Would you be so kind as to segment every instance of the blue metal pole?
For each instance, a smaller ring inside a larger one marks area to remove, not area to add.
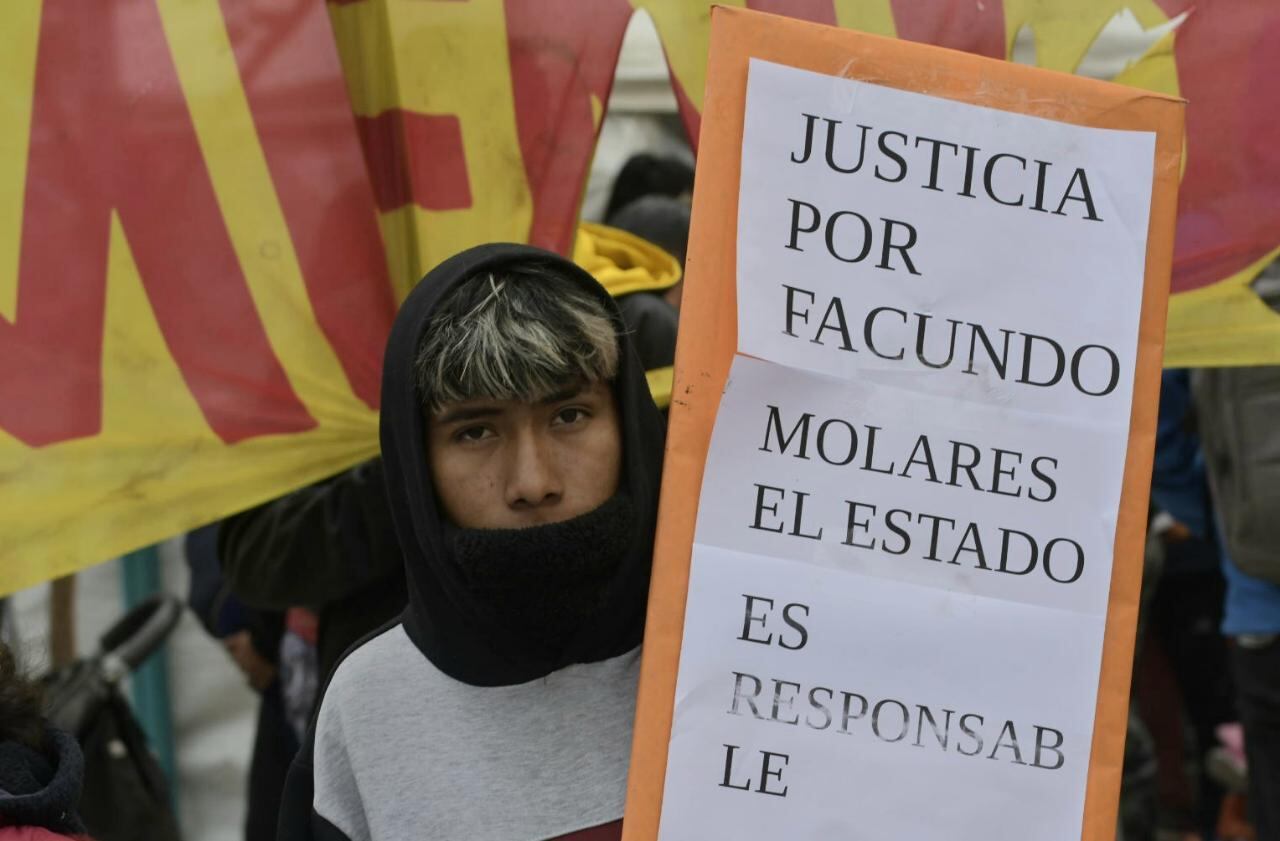
[[[140,722],[168,780],[171,800],[177,806],[177,780],[169,686],[167,645],[163,645],[134,672],[131,679],[134,708]],[[153,546],[126,554],[123,558],[123,585],[126,611],[162,589],[160,560],[157,548]]]

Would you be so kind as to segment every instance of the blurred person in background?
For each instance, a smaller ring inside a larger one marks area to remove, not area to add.
[[[660,195],[648,195],[636,199],[618,210],[606,220],[609,226],[628,232],[657,246],[675,258],[683,271],[686,259],[690,222],[690,205],[682,200]],[[665,301],[678,310],[680,305],[683,283],[683,278],[664,293]]]
[[[694,180],[694,170],[691,165],[677,158],[645,153],[639,153],[630,157],[623,165],[615,177],[603,217],[607,222],[624,207],[643,196],[658,195],[677,199],[687,204],[691,203]]]
[[[217,553],[229,590],[247,606],[282,613],[298,606],[311,610],[316,617],[314,633],[319,683],[324,683],[344,651],[372,630],[398,617],[408,600],[403,565],[386,498],[381,459],[373,459],[332,477],[226,519],[218,530]]]
[[[84,762],[80,747],[72,736],[50,727],[42,714],[42,694],[39,685],[20,674],[13,652],[0,640],[0,841],[52,841],[56,839],[87,838],[78,810],[83,782]]]
[[[1205,773],[1207,756],[1216,744],[1216,727],[1235,718],[1225,639],[1220,632],[1225,588],[1213,526],[1202,451],[1194,428],[1189,373],[1183,370],[1168,370],[1162,376],[1152,494],[1155,513],[1151,522],[1151,536],[1162,559],[1162,575],[1152,586],[1152,596],[1143,623],[1142,653],[1137,662],[1133,692],[1139,711],[1152,736],[1158,757],[1160,827],[1169,837],[1189,840],[1213,838],[1224,791]]]
[[[1195,379],[1196,403],[1223,551],[1226,592],[1223,631],[1232,641],[1231,658],[1238,710],[1243,731],[1250,810],[1259,841],[1280,841],[1280,420],[1280,367],[1205,369]]]
[[[314,637],[306,638],[306,611],[294,607],[287,611],[258,610],[246,606],[230,591],[222,575],[217,555],[218,523],[190,532],[185,539],[185,552],[191,572],[188,604],[207,632],[222,644],[260,700],[247,786],[247,806],[244,834],[245,841],[271,841],[275,836],[282,794],[288,770],[303,738],[316,693],[317,671]]]
[[[1229,640],[1235,704],[1243,730],[1244,761],[1235,769],[1248,791],[1248,807],[1258,841],[1280,841],[1280,423],[1280,366],[1203,369],[1191,376],[1194,422],[1184,380],[1174,392],[1178,399],[1162,401],[1152,499],[1196,536],[1213,539],[1219,547],[1225,587],[1221,631]],[[1275,309],[1280,301],[1280,265],[1273,262],[1254,284],[1262,298]],[[1203,492],[1207,478],[1211,499]],[[1161,452],[1175,455],[1162,462]]]
[[[578,229],[573,256],[574,262],[585,269],[606,289],[617,305],[645,370],[655,401],[664,412],[669,406],[679,313],[666,299],[682,284],[682,267],[678,258],[651,240],[611,226],[583,223]]]

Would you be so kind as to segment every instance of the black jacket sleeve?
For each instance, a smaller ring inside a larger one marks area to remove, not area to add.
[[[219,532],[219,550],[223,571],[232,591],[247,604],[258,608],[281,610],[296,606],[318,608],[348,598],[364,589],[402,577],[402,557],[396,540],[384,486],[381,459],[374,459],[318,484],[307,487],[237,515],[224,522]]]
[[[352,841],[347,835],[315,811],[314,800],[313,733],[308,737],[308,742],[299,752],[290,768],[282,797],[277,836],[277,841]]]

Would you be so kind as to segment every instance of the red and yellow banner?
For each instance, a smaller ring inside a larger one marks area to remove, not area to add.
[[[668,59],[681,116],[696,147],[706,67],[711,2],[691,0],[597,0],[588,16],[571,0],[424,2],[417,0],[329,0],[334,26],[383,211],[383,225],[398,278],[407,283],[457,247],[487,240],[520,238],[563,251],[567,246],[624,27],[636,8],[653,17]],[[1192,0],[826,0],[724,0],[734,5],[1002,58],[1012,58],[1020,35],[1031,36],[1037,66],[1075,73],[1114,18],[1125,15],[1141,30],[1164,33],[1113,78],[1120,83],[1184,97],[1190,102],[1166,362],[1170,367],[1280,363],[1280,319],[1248,286],[1280,248],[1280,151],[1271,139],[1280,135],[1280,109],[1257,100],[1280,69],[1280,52],[1266,47],[1280,37],[1280,6],[1266,0],[1193,5]]]
[[[329,10],[378,201],[378,207],[400,297],[428,268],[463,248],[489,241],[528,242],[567,254],[572,246],[582,193],[631,7],[613,0],[591,4],[589,15],[579,0],[497,0],[461,2],[406,2],[402,0],[329,0]]]
[[[323,476],[375,451],[382,343],[395,311],[368,178],[324,8],[290,3],[288,14],[268,0],[116,0],[110,3],[18,0],[0,8],[7,47],[0,55],[0,556],[0,592],[11,591],[173,534]]]
[[[598,0],[587,13],[576,0],[348,0],[284,5],[266,0],[12,0],[0,8],[0,253],[0,593],[16,590],[204,523],[336,471],[375,452],[381,348],[397,301],[426,268],[462,247],[490,240],[528,241],[568,253],[573,244],[578,208],[626,24],[637,7],[652,14],[668,57],[682,117],[695,139],[706,67],[710,4],[688,0]],[[753,8],[1006,58],[1024,30],[1034,35],[1037,64],[1072,72],[1114,15],[1128,11],[1144,28],[1179,23],[1116,80],[1184,97],[1190,102],[1166,363],[1180,365],[1280,363],[1280,320],[1249,288],[1250,279],[1280,250],[1280,109],[1259,100],[1280,70],[1280,7],[1266,0],[1194,5],[1188,0],[753,0]]]

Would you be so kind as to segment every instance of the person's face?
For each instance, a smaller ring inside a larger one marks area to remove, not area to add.
[[[496,529],[523,528],[571,519],[599,507],[617,491],[621,469],[622,443],[614,396],[607,382],[573,386],[540,402],[478,399],[447,404],[427,417],[428,458],[435,491],[447,517],[461,528]]]

